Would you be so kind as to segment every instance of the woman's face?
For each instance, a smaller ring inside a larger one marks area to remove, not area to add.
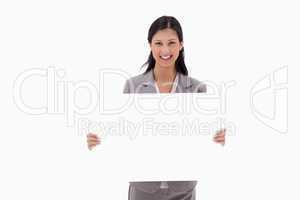
[[[183,46],[184,45],[180,42],[176,32],[172,29],[168,28],[158,31],[153,37],[150,45],[152,53],[152,54],[156,62],[156,66],[162,67],[164,68],[175,67],[175,62],[177,59],[179,55],[179,53]]]

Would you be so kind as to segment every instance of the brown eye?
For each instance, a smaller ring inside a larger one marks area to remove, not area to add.
[[[156,42],[155,45],[159,45],[158,46],[162,44],[161,42]]]
[[[177,43],[175,42],[169,42],[169,45],[173,45]]]

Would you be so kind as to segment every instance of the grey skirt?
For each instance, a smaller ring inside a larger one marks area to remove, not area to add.
[[[153,181],[151,182],[130,182],[129,190],[128,195],[128,200],[195,200],[196,198],[196,192],[195,187],[197,183],[197,181]]]

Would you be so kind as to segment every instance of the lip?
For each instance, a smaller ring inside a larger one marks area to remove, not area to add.
[[[167,61],[170,60],[173,56],[174,55],[169,55],[169,58],[165,59],[164,60],[163,56],[159,56],[161,60]]]

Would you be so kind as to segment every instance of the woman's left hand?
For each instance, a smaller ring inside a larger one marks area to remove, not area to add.
[[[225,144],[225,135],[226,129],[221,129],[223,130],[219,130],[215,135],[213,139],[214,141],[214,142],[218,143],[224,146]]]

